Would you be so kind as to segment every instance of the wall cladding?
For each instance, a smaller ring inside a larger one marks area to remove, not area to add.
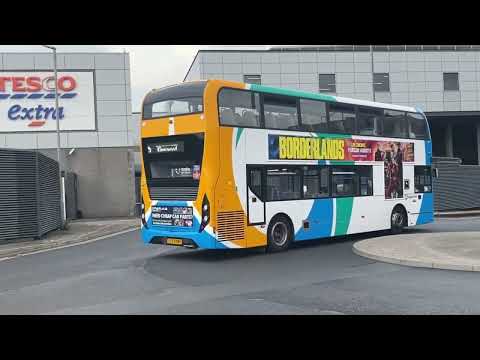
[[[461,165],[461,160],[457,158],[433,158],[433,166],[439,169],[439,177],[433,179],[434,199],[434,203],[435,211],[441,211],[480,208],[480,166],[472,165]]]
[[[53,160],[39,153],[30,151],[0,149],[0,240],[39,237],[51,231],[59,228],[61,224],[60,215],[60,202],[58,174],[58,164]]]

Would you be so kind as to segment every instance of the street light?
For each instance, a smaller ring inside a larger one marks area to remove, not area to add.
[[[375,100],[375,87],[373,82],[374,74],[374,62],[373,51],[373,47],[374,46],[370,45],[370,50],[371,64],[372,82],[373,100],[374,102]]]
[[[63,201],[64,199],[63,192],[62,171],[63,169],[60,152],[61,143],[60,138],[59,116],[58,103],[58,91],[57,68],[57,58],[56,47],[45,45],[41,45],[44,47],[49,49],[53,51],[54,74],[55,90],[55,113],[56,121],[57,143],[57,159],[59,166],[59,177],[60,195],[61,229],[65,229],[65,225],[64,206]]]

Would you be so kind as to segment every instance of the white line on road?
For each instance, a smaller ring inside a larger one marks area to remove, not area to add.
[[[37,254],[66,248],[76,246],[82,245],[94,242],[108,238],[116,236],[135,231],[140,229],[140,227],[136,227],[134,228],[128,229],[118,232],[102,236],[97,238],[91,239],[76,243],[64,245],[59,246],[27,253],[22,253],[12,256],[0,258],[0,262],[3,261],[20,257]]]

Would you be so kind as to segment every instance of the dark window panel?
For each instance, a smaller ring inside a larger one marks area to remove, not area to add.
[[[300,106],[301,112],[302,126],[303,130],[307,131],[320,132],[326,132],[328,128],[327,123],[326,103],[320,101],[304,99],[300,99]]]
[[[398,137],[407,138],[407,123],[406,118],[404,112],[389,110],[384,110],[383,129],[383,136],[388,137]]]
[[[359,107],[358,111],[357,126],[359,135],[376,136],[382,135],[382,127],[383,111],[378,109],[371,108],[367,108]]]
[[[426,119],[420,114],[414,113],[407,113],[407,117],[409,126],[409,137],[413,139],[429,139],[428,127]]]
[[[244,82],[247,83],[252,84],[256,84],[261,85],[261,75],[244,75]]]
[[[415,189],[415,193],[427,193],[432,192],[432,183],[431,166],[414,166],[414,177]]]
[[[299,125],[296,98],[292,97],[280,96],[265,94],[263,96],[263,102],[265,121],[265,127],[273,129],[295,130],[299,130]]]
[[[374,87],[374,91],[379,92],[388,92],[390,91],[389,84],[389,74],[387,73],[374,73],[373,76]]]
[[[458,73],[443,73],[444,87],[444,91],[457,91],[459,90],[459,86]]]
[[[319,92],[328,92],[335,93],[336,89],[335,74],[319,74]]]
[[[266,183],[267,197],[267,201],[292,200],[297,200],[301,198],[301,170],[294,168],[285,168],[279,167],[277,168],[268,168],[267,171],[267,185]]]
[[[328,167],[324,166],[305,166],[303,176],[303,197],[306,199],[324,198],[329,196],[329,171]]]
[[[225,125],[243,127],[260,127],[260,101],[259,94],[244,90],[228,89],[222,89],[219,93],[219,107],[220,121],[221,125]]]
[[[353,105],[341,104],[333,104],[333,103],[329,105],[329,132],[334,133],[338,133],[351,134],[355,133],[355,108]]]

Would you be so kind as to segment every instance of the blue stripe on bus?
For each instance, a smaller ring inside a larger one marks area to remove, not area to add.
[[[434,209],[433,198],[433,193],[425,193],[423,194],[422,195],[422,201],[420,209],[420,212],[417,219],[416,225],[424,224],[433,222],[433,213]]]
[[[425,151],[426,165],[431,165],[432,163],[432,142],[429,140],[425,140],[424,143]]]
[[[310,212],[307,217],[309,221],[309,229],[307,230],[300,228],[295,235],[295,241],[308,240],[330,236],[333,224],[333,203],[334,199],[329,198],[327,199],[315,199]]]

